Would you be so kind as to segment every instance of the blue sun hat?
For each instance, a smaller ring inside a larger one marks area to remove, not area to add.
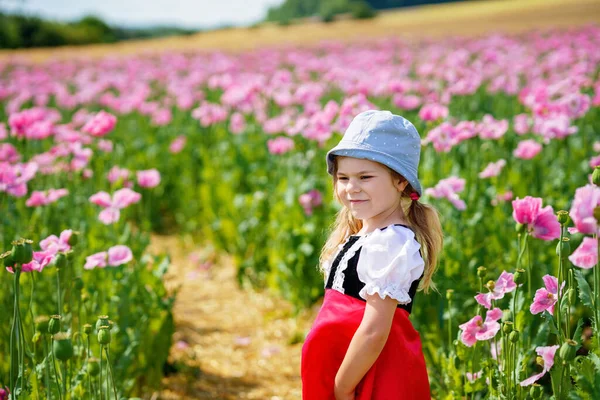
[[[403,117],[393,114],[389,111],[369,110],[357,115],[351,122],[339,144],[329,151],[326,157],[328,174],[333,175],[334,160],[335,156],[343,156],[371,160],[382,164],[397,172],[409,181],[412,187],[418,194],[422,196],[422,188],[418,178],[418,166],[420,158],[421,139],[416,129],[412,123]]]

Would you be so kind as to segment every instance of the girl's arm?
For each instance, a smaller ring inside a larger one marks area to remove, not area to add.
[[[378,294],[367,295],[367,302],[363,318],[359,327],[354,335],[335,379],[335,391],[336,399],[353,399],[355,388],[379,356],[387,340],[390,331],[393,318],[398,302],[390,297],[381,300]]]

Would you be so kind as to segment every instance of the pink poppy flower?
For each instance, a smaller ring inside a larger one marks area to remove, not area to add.
[[[457,193],[463,191],[465,186],[465,180],[454,176],[441,180],[432,188],[425,189],[425,194],[429,195],[435,198],[446,198],[459,210],[464,210],[466,207],[466,203],[461,199],[459,197]]]
[[[299,201],[304,210],[305,214],[311,216],[313,208],[318,206],[322,204],[322,195],[318,190],[314,189],[299,196]]]
[[[578,232],[585,234],[592,234],[598,231],[599,227],[598,222],[593,216],[593,212],[596,207],[600,206],[600,187],[590,184],[581,187],[576,190],[574,199],[569,214]]]
[[[285,137],[278,137],[274,139],[268,140],[268,149],[271,154],[283,154],[288,152],[294,149],[294,142],[292,139]]]
[[[159,171],[155,169],[151,169],[149,170],[137,171],[136,175],[137,175],[138,184],[142,187],[147,188],[154,188],[160,184],[161,178]]]
[[[100,111],[90,119],[86,122],[82,129],[82,131],[96,137],[100,137],[104,136],[114,129],[116,122],[116,117],[113,115],[104,111]]]
[[[533,140],[525,140],[518,143],[517,148],[513,151],[513,155],[518,158],[523,159],[531,159],[537,155],[542,149],[542,145],[537,142]]]
[[[235,134],[239,134],[243,133],[246,129],[246,122],[244,117],[241,113],[237,112],[233,114],[232,113],[230,120],[229,129],[231,133]]]
[[[530,307],[530,312],[535,315],[544,312],[542,311],[547,311],[551,314],[553,314],[555,305],[558,299],[558,279],[550,275],[546,275],[542,278],[546,288],[541,288],[536,291],[533,302]],[[565,284],[564,281],[561,286],[561,291]]]
[[[500,329],[500,325],[497,321],[502,317],[502,311],[500,308],[496,308],[487,312],[485,322],[482,319],[480,315],[477,315],[467,322],[458,327],[463,331],[461,335],[461,340],[466,346],[471,347],[479,340],[480,341],[488,340],[494,337]]]
[[[32,261],[21,266],[23,272],[31,272],[33,271],[42,272],[44,268],[52,262],[57,253],[54,249],[47,249],[49,250],[37,251],[33,251],[33,257]],[[11,273],[14,273],[13,266],[6,266],[6,270]]]
[[[486,293],[479,293],[475,298],[478,303],[482,305],[488,309],[492,307],[491,300],[498,300],[503,298],[506,293],[509,293],[515,290],[517,286],[514,280],[514,274],[503,271],[498,279],[495,283],[494,290],[490,292]]]
[[[524,387],[531,385],[538,380],[549,371],[552,367],[554,363],[554,357],[559,345],[553,345],[555,346],[536,347],[536,353],[543,358],[543,371],[526,379],[519,384]]]
[[[177,137],[170,143],[169,150],[172,154],[176,154],[182,151],[185,146],[187,140],[185,136],[183,135],[181,135]]]
[[[107,193],[103,191],[97,193],[91,196],[89,201],[104,208],[99,215],[99,220],[107,225],[117,222],[120,217],[120,210],[132,204],[139,202],[141,195],[128,188],[123,188],[115,192],[112,197]]]
[[[51,235],[44,239],[40,241],[40,248],[45,251],[50,250],[54,251],[55,253],[60,252],[65,252],[70,250],[71,246],[69,242],[73,232],[71,229],[61,231],[59,238],[55,235]]]
[[[127,169],[125,168],[121,168],[115,165],[111,168],[107,174],[107,178],[108,180],[111,184],[121,180],[124,182],[129,178],[131,172]]]
[[[86,262],[84,266],[84,269],[89,270],[96,268],[103,268],[107,266],[107,263],[108,255],[106,251],[103,251],[86,257]]]
[[[479,173],[479,178],[488,178],[498,176],[503,168],[506,164],[506,161],[503,159],[501,159],[496,162],[492,162],[487,165],[482,172]]]
[[[128,246],[122,245],[117,245],[108,249],[108,265],[113,266],[118,266],[127,263],[133,259],[132,252]]]
[[[63,189],[49,189],[47,192],[43,191],[34,191],[26,202],[26,206],[30,207],[34,207],[46,205],[56,202],[59,199],[65,196],[69,193],[67,189],[61,188]]]
[[[519,135],[523,135],[530,131],[530,116],[526,114],[518,114],[520,115],[516,115],[513,119],[513,128],[515,132]]]
[[[419,117],[424,121],[435,121],[446,118],[448,115],[449,111],[447,107],[441,104],[437,104],[427,104],[422,107],[419,112]]]
[[[89,270],[96,268],[104,268],[108,266],[116,267],[130,262],[133,258],[132,252],[128,246],[122,245],[117,245],[110,248],[106,251],[100,252],[86,257],[86,262],[83,268]]]
[[[481,123],[478,123],[479,137],[483,139],[500,139],[507,132],[508,128],[508,120],[505,119],[501,120],[496,120],[492,115],[486,114],[483,118]]]
[[[581,268],[588,269],[592,268],[597,265],[598,261],[598,238],[584,237],[582,242],[578,248],[568,257],[571,262],[576,266]]]
[[[472,373],[468,372],[465,373],[465,375],[468,381],[472,383],[481,378],[483,375],[482,371],[480,369],[480,371]]]
[[[97,144],[98,149],[104,152],[109,153],[113,151],[113,142],[109,140],[99,140]]]
[[[535,198],[527,196],[523,199],[518,199],[512,201],[513,209],[513,217],[518,224],[528,225],[528,230],[533,237],[545,240],[552,240],[560,237],[560,225],[554,212],[552,206],[548,206],[541,208],[542,202],[542,198]]]

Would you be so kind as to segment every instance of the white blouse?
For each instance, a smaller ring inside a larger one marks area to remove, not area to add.
[[[407,304],[411,302],[409,291],[413,282],[421,277],[424,271],[424,261],[419,251],[421,246],[415,239],[414,232],[406,227],[391,225],[383,230],[378,229],[362,237],[363,244],[357,265],[357,276],[366,286],[358,293],[365,301],[367,294],[372,295],[376,293],[383,299],[388,296],[396,300],[401,304]]]

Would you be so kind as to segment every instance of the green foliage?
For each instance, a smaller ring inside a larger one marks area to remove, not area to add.
[[[65,23],[46,20],[35,16],[17,15],[9,15],[0,13],[0,48],[23,48],[89,44],[96,43],[111,43],[121,40],[176,35],[187,35],[195,32],[194,30],[171,27],[127,28],[111,27],[98,17],[90,15],[72,23]]]

